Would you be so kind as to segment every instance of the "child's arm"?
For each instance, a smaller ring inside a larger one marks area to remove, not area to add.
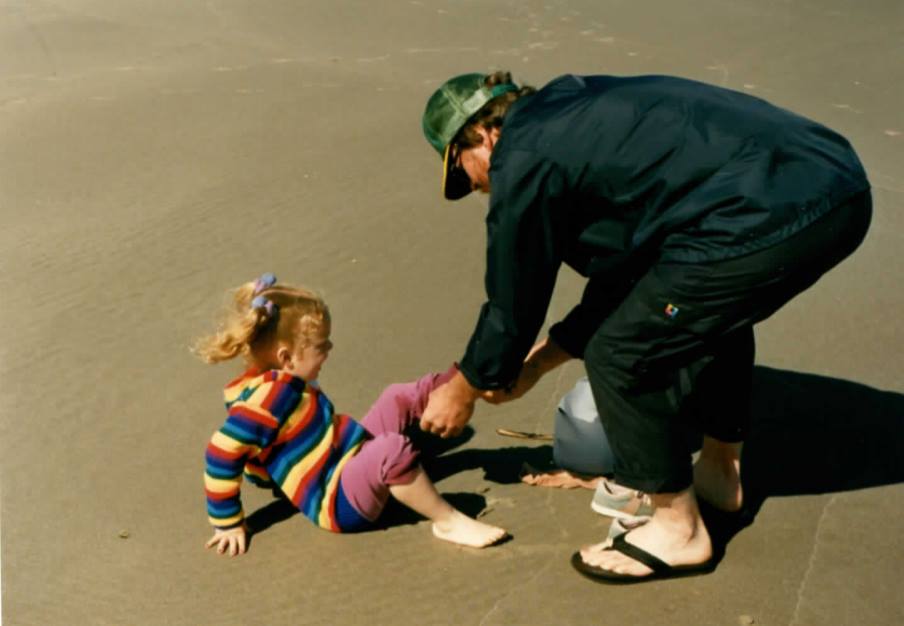
[[[244,519],[240,493],[244,469],[247,460],[257,448],[245,443],[230,435],[230,424],[228,419],[226,424],[212,436],[205,453],[206,465],[204,483],[207,502],[208,519],[215,528],[225,530],[241,525]]]
[[[230,408],[228,418],[222,428],[212,435],[206,451],[206,469],[204,479],[209,521],[215,528],[214,536],[205,544],[209,548],[216,545],[218,553],[243,554],[246,550],[247,529],[244,524],[244,516],[240,495],[244,469],[249,459],[259,453],[264,442],[271,440],[278,425],[272,415],[262,409],[237,403]]]

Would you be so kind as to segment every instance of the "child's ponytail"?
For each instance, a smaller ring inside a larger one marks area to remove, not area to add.
[[[292,344],[321,329],[329,319],[328,309],[321,298],[308,290],[277,284],[274,274],[266,273],[255,281],[243,284],[232,292],[232,300],[216,333],[199,339],[192,350],[204,362],[214,364],[241,356],[249,359],[257,349],[268,347],[275,340],[280,339]]]

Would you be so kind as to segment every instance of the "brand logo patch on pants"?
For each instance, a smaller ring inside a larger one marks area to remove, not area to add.
[[[679,308],[671,303],[668,303],[665,307],[664,311],[666,316],[673,319],[677,316],[680,310]]]

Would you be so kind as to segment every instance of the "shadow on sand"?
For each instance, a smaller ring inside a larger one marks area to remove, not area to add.
[[[904,395],[875,389],[861,384],[827,377],[761,367],[755,368],[750,431],[743,451],[742,476],[746,503],[742,512],[730,515],[702,506],[703,515],[718,550],[722,550],[736,533],[750,525],[767,497],[839,492],[904,482]],[[411,433],[424,452],[424,466],[434,482],[461,471],[483,468],[487,480],[499,483],[518,483],[521,465],[526,461],[537,468],[553,468],[552,447],[548,445],[511,447],[495,449],[468,449],[444,454],[469,440],[474,432],[467,428],[461,437],[449,440],[441,440],[418,433]],[[285,500],[277,500],[253,513],[246,521],[255,533],[291,516],[297,511]],[[445,494],[453,505],[472,517],[478,515],[486,503],[481,494]],[[399,505],[389,506],[380,522],[382,527],[415,522],[423,519]]]
[[[850,381],[757,366],[754,376],[750,431],[743,451],[742,479],[745,495],[745,507],[740,513],[728,514],[704,505],[700,508],[717,550],[721,552],[734,535],[752,523],[766,498],[770,497],[841,492],[904,482],[904,395],[876,389]],[[468,469],[483,468],[487,480],[503,483],[517,482],[521,464],[525,461],[538,468],[552,467],[552,448],[547,445],[489,450],[463,450],[437,459],[427,468],[434,480]]]
[[[713,520],[707,520],[709,526],[714,526],[723,546],[743,527],[750,524],[767,497],[841,492],[904,482],[904,394],[875,389],[858,383],[821,376],[757,366],[754,375],[750,430],[744,447],[742,461],[742,483],[745,495],[745,508],[741,515],[733,516],[715,513]]]

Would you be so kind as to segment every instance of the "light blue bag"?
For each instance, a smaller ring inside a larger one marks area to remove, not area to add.
[[[588,378],[584,377],[578,380],[573,389],[562,398],[555,415],[553,455],[558,467],[577,473],[596,476],[610,474],[614,471],[614,458],[594,402]]]

